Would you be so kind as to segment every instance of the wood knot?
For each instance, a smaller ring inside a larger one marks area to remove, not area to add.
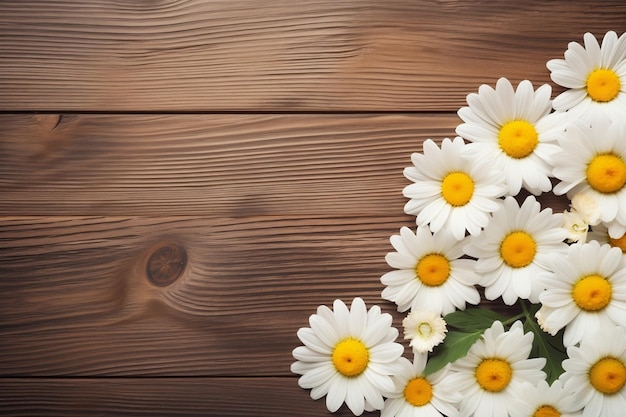
[[[187,260],[187,255],[185,249],[177,244],[167,243],[157,246],[149,257],[146,267],[146,273],[149,281],[154,285],[160,287],[165,287],[170,285],[180,277],[186,266]]]

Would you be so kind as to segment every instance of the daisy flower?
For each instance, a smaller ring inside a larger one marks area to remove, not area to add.
[[[428,226],[419,226],[415,234],[407,227],[402,227],[399,235],[391,236],[390,241],[396,252],[391,252],[386,255],[385,259],[390,266],[397,269],[386,273],[379,279],[385,287],[382,292],[382,298],[396,303],[399,311],[403,312],[409,309],[418,310],[428,310],[440,315],[448,314],[456,309],[464,310],[467,303],[476,304],[480,303],[480,295],[475,287],[480,279],[474,272],[475,260],[459,259],[465,255],[463,251],[463,241],[456,241],[443,231],[432,234]]]
[[[594,226],[598,224],[600,220],[600,212],[596,201],[590,195],[583,193],[578,193],[572,197],[570,205],[570,211],[563,211],[563,227],[568,231],[567,242],[586,242],[589,226]]]
[[[614,31],[610,31],[605,34],[601,46],[592,33],[584,33],[584,47],[576,42],[570,42],[564,54],[564,59],[552,59],[547,62],[547,67],[551,72],[550,77],[556,83],[568,89],[562,93],[553,100],[553,108],[561,113],[566,111],[575,119],[580,119],[590,123],[598,113],[608,114],[613,120],[623,119],[626,112],[626,34],[622,34],[619,38]]]
[[[509,331],[505,331],[501,321],[495,321],[491,327],[485,331],[482,338],[472,345],[466,356],[452,363],[449,374],[443,379],[442,384],[455,387],[464,395],[460,403],[460,415],[469,417],[473,416],[480,417],[507,416],[513,408],[513,400],[522,396],[524,383],[537,384],[546,377],[542,369],[546,362],[545,358],[529,358],[533,340],[533,333],[524,334],[521,321],[517,321],[512,325]]]
[[[584,193],[596,201],[599,209],[599,219],[603,222],[608,223],[614,221],[626,226],[626,123],[619,121],[603,123],[594,123],[593,128],[576,121],[572,121],[563,137],[558,138],[563,150],[554,157],[554,176],[561,181],[554,188],[554,194],[561,195],[566,193],[570,199],[578,193]]]
[[[561,377],[566,390],[571,390],[581,406],[584,406],[583,417],[622,417],[626,408],[626,335],[624,329],[618,326],[606,326],[593,332],[592,337],[581,342],[580,347],[572,346],[567,349],[568,358],[563,361],[564,372]]]
[[[491,301],[501,296],[506,305],[512,305],[520,298],[529,300],[536,304],[539,294],[543,289],[541,279],[550,276],[549,259],[555,252],[564,252],[568,246],[563,242],[567,234],[559,214],[553,214],[550,207],[540,211],[540,203],[532,196],[528,196],[520,207],[515,198],[508,196],[503,202],[503,207],[494,213],[492,219],[481,235],[472,237],[465,249],[468,255],[477,258],[476,271],[482,278],[478,285],[485,287],[485,297]]]
[[[445,339],[447,330],[445,320],[438,314],[431,311],[423,310],[413,310],[403,320],[402,324],[404,329],[404,336],[405,340],[410,340],[409,344],[416,353],[432,352],[433,348],[439,344]]]
[[[565,346],[572,346],[585,338],[590,330],[607,323],[626,326],[626,268],[622,268],[622,251],[607,244],[601,246],[596,240],[587,243],[569,246],[567,254],[555,253],[551,259],[554,276],[545,280],[546,290],[538,296],[542,305],[536,315],[543,329],[553,335],[565,327],[563,341]]]
[[[515,405],[509,410],[511,417],[582,417],[581,407],[577,403],[576,399],[570,391],[564,390],[561,381],[557,380],[551,386],[544,379],[536,385],[526,384],[522,387],[521,395],[513,400]]]
[[[534,90],[532,83],[527,80],[522,81],[515,91],[509,80],[500,77],[494,89],[487,85],[481,85],[477,93],[467,95],[468,107],[462,107],[458,112],[459,117],[465,122],[456,128],[456,133],[471,142],[466,147],[467,154],[487,160],[506,178],[509,195],[517,195],[522,187],[536,195],[551,190],[552,186],[549,178],[552,169],[551,156],[560,150],[555,140],[562,132],[566,115],[562,113],[551,113],[551,87],[545,84]]]
[[[415,356],[413,364],[407,358],[401,358],[402,369],[393,378],[395,387],[393,391],[385,394],[387,398],[381,413],[381,417],[412,417],[416,416],[431,417],[458,417],[458,411],[453,404],[460,402],[460,393],[452,386],[440,383],[446,376],[447,368],[427,376],[422,375],[427,359],[427,355],[420,354]]]
[[[382,409],[384,402],[381,392],[393,391],[394,385],[391,377],[397,369],[398,361],[404,350],[403,346],[394,342],[398,335],[397,329],[393,328],[391,315],[382,312],[378,306],[374,306],[368,311],[362,298],[355,298],[349,310],[341,300],[335,300],[332,310],[325,306],[319,306],[316,313],[309,317],[310,328],[300,328],[297,333],[304,346],[296,347],[293,351],[293,356],[297,361],[291,365],[291,372],[302,375],[298,381],[301,388],[312,389],[310,395],[314,400],[326,395],[326,405],[329,411],[334,412],[345,402],[349,409],[356,415],[360,415],[366,410]]]
[[[488,214],[498,208],[497,199],[505,194],[506,190],[502,176],[493,171],[490,162],[487,158],[466,158],[462,156],[466,145],[461,137],[457,137],[453,140],[444,138],[440,148],[429,138],[423,144],[423,154],[413,152],[411,159],[414,166],[405,168],[404,173],[405,177],[414,182],[404,188],[403,195],[410,199],[403,208],[407,214],[416,215],[417,226],[429,225],[434,233],[446,227],[458,241],[464,238],[466,231],[473,235],[478,234],[488,221]]]

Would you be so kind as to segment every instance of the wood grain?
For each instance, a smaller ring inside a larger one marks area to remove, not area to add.
[[[604,1],[570,0],[554,1],[534,0],[517,2],[454,0],[364,0],[345,2],[324,0],[259,2],[252,0],[178,0],[156,1],[124,0],[67,0],[51,2],[47,0],[5,0],[0,3],[0,110],[21,111],[273,111],[392,111],[457,110],[466,95],[483,83],[493,84],[502,75],[516,82],[527,78],[538,84],[550,81],[545,61],[562,56],[569,41],[582,41],[583,32],[590,31],[602,36],[608,30],[622,31],[626,18],[626,4],[620,0]]]
[[[421,144],[427,137],[439,141],[444,137],[453,137],[455,128],[460,121],[455,114],[421,114],[417,115],[163,115],[62,115],[0,115],[0,215],[98,215],[102,216],[155,215],[193,215],[227,217],[286,215],[310,216],[377,215],[401,214],[406,200],[402,195],[402,188],[410,183],[401,172],[409,165],[411,152],[421,152]]]
[[[327,410],[323,400],[312,401],[307,390],[299,389],[295,377],[287,378],[105,378],[76,379],[72,378],[36,379],[0,378],[0,410],[3,416],[99,417],[117,415],[129,417],[141,416],[164,417],[202,416],[227,417],[273,417],[280,416],[317,417],[331,415]],[[354,416],[344,405],[340,410],[332,415],[336,417]],[[365,412],[363,417],[376,416],[380,414]]]
[[[308,317],[321,304],[331,304],[336,297],[349,301],[360,295],[370,304],[377,303],[386,311],[392,313],[396,305],[380,300],[380,275],[389,269],[384,260],[385,253],[391,249],[388,239],[406,219],[402,216],[329,218],[249,217],[242,219],[213,219],[177,216],[149,218],[14,217],[0,219],[0,293],[7,295],[0,305],[0,375],[180,375],[215,376],[290,375],[291,349],[300,344],[295,334],[299,327],[308,327]],[[153,286],[146,276],[146,262],[152,252],[163,242],[178,244],[186,251],[188,263],[180,278],[168,287]]]
[[[378,277],[390,270],[383,257],[390,250],[389,237],[405,225],[411,227],[413,219],[403,215],[374,217],[356,216],[337,218],[248,217],[241,219],[224,219],[189,217],[17,217],[0,219],[0,293],[7,294],[0,308],[0,376],[32,375],[178,375],[217,376],[288,375],[292,349],[301,343],[296,339],[296,329],[308,326],[308,317],[321,304],[330,305],[336,297],[348,302],[357,295],[394,316],[394,325],[399,328],[404,314],[395,312],[395,305],[380,298],[382,287]],[[146,275],[147,259],[165,243],[178,246],[185,252],[187,261],[180,277],[168,286],[153,285]]]
[[[187,215],[192,214],[216,216],[285,215],[386,214],[391,203],[401,212],[404,201],[401,188],[408,184],[402,174],[403,167],[410,163],[411,152],[421,149],[421,143],[427,135],[449,136],[458,122],[455,115],[380,115],[362,116],[316,115],[162,115],[64,115],[60,117],[56,115],[0,115],[0,186],[3,196],[0,202],[0,213],[60,215]]]

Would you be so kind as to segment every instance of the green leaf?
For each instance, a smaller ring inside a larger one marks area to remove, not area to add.
[[[494,321],[506,322],[507,318],[496,312],[489,309],[481,308],[472,308],[461,311],[457,311],[447,314],[444,319],[448,325],[464,331],[470,331],[471,332],[481,330],[483,331],[491,326]]]
[[[532,332],[534,336],[530,357],[542,357],[546,359],[546,363],[543,369],[546,374],[547,383],[552,384],[564,371],[562,364],[563,360],[567,358],[566,350],[563,344],[563,331],[558,332],[554,337],[542,330],[536,321],[529,317],[524,323],[523,327],[525,332]]]
[[[429,358],[423,374],[428,375],[441,369],[449,363],[453,362],[465,356],[471,347],[482,335],[485,329],[491,326],[491,324],[485,328],[471,332],[449,331],[443,343],[437,347],[433,356]]]

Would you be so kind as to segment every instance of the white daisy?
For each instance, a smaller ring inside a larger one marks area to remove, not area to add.
[[[571,243],[576,242],[585,243],[590,226],[597,225],[600,221],[600,209],[596,201],[591,195],[584,193],[578,193],[572,197],[569,211],[563,211],[563,226],[568,232],[567,240]]]
[[[455,387],[440,383],[446,377],[447,367],[437,372],[427,376],[422,375],[427,359],[427,355],[415,355],[413,364],[407,358],[401,358],[402,370],[393,377],[395,388],[392,392],[386,393],[387,399],[381,412],[381,417],[413,417],[417,416],[424,417],[455,417],[459,414],[454,404],[460,401],[460,394]]]
[[[514,398],[514,404],[509,410],[511,417],[582,417],[582,412],[577,400],[570,391],[563,389],[562,382],[558,380],[549,385],[544,379],[536,385],[528,384],[524,384],[520,397]]]
[[[410,345],[415,353],[432,352],[433,348],[441,343],[445,339],[447,330],[445,320],[438,314],[434,312],[426,310],[413,310],[403,319],[402,323],[404,330],[404,339],[410,341]]]
[[[403,346],[394,342],[399,333],[392,325],[392,316],[382,312],[378,306],[374,306],[368,311],[365,304],[361,298],[354,298],[350,310],[341,300],[335,300],[332,310],[325,306],[319,306],[316,313],[309,317],[310,328],[300,328],[296,334],[305,345],[297,347],[293,350],[293,355],[296,360],[291,366],[291,371],[302,375],[298,381],[301,388],[312,389],[310,395],[314,400],[326,395],[326,404],[329,411],[334,412],[345,402],[349,409],[356,415],[361,415],[364,410],[382,409],[384,402],[381,392],[393,390],[394,386],[391,377],[398,368],[398,361],[404,350]]]
[[[410,199],[403,208],[407,214],[416,215],[417,226],[429,225],[434,233],[446,227],[458,241],[465,236],[466,231],[473,235],[478,234],[488,221],[488,214],[498,209],[497,198],[505,195],[506,189],[502,176],[492,169],[491,162],[486,158],[466,158],[462,157],[466,145],[459,136],[452,141],[446,137],[442,142],[441,149],[429,138],[423,144],[423,153],[413,153],[411,157],[414,166],[405,168],[404,173],[405,177],[414,182],[404,188],[403,195]]]
[[[582,341],[590,330],[607,323],[626,326],[626,268],[622,268],[622,253],[620,249],[605,245],[601,245],[595,240],[582,244],[569,246],[567,254],[555,253],[550,260],[555,276],[544,281],[546,290],[538,296],[542,305],[537,314],[542,321],[542,328],[553,336],[561,329],[565,327],[563,341],[565,346],[571,346]]]
[[[478,284],[485,287],[486,299],[493,300],[501,296],[506,305],[512,305],[520,298],[529,300],[534,303],[538,302],[539,293],[543,290],[541,279],[550,276],[549,259],[555,252],[564,252],[568,247],[563,241],[568,233],[562,226],[561,214],[553,214],[550,207],[540,211],[540,203],[532,196],[528,196],[520,207],[515,198],[508,196],[503,202],[503,207],[494,213],[492,219],[481,235],[472,237],[465,249],[468,255],[477,258],[476,271],[482,278]]]
[[[485,331],[481,339],[474,343],[466,356],[458,360],[451,365],[450,372],[441,383],[457,388],[463,395],[460,405],[460,415],[469,417],[473,416],[478,417],[507,416],[513,406],[513,399],[521,396],[524,383],[538,384],[546,376],[542,369],[546,362],[545,358],[529,358],[533,340],[533,333],[524,334],[521,321],[516,321],[506,333],[501,322],[495,321],[491,327]]]
[[[570,199],[576,194],[581,193],[587,194],[597,202],[600,220],[605,223],[615,221],[626,226],[626,125],[625,121],[600,123],[594,123],[593,128],[576,121],[571,122],[564,136],[559,139],[563,151],[554,157],[554,176],[561,181],[554,188],[555,194],[560,195],[566,193]]]
[[[415,234],[407,227],[402,227],[399,235],[391,236],[390,241],[396,252],[389,252],[385,258],[389,266],[398,269],[385,273],[381,278],[381,282],[387,287],[382,290],[382,298],[397,303],[398,311],[415,310],[429,310],[441,315],[448,314],[456,309],[464,310],[467,303],[476,304],[480,303],[480,296],[475,286],[480,278],[474,272],[475,261],[470,259],[460,259],[465,255],[463,251],[464,241],[456,241],[443,231],[432,234],[428,226],[419,226]]]
[[[618,326],[607,326],[596,330],[588,329],[591,334],[590,338],[583,340],[579,347],[573,346],[567,349],[568,359],[563,360],[563,367],[565,371],[561,377],[566,390],[572,390],[580,405],[584,406],[583,417],[622,417],[626,408],[626,335],[624,329]]]
[[[551,72],[551,79],[556,83],[568,89],[554,99],[553,106],[556,110],[562,112],[566,111],[575,119],[580,119],[590,123],[598,113],[605,113],[615,120],[623,119],[626,112],[626,34],[622,34],[618,39],[616,32],[610,31],[605,34],[601,47],[592,33],[584,33],[584,47],[576,42],[570,42],[564,54],[564,59],[552,59],[547,62],[547,67]]]
[[[551,113],[551,87],[545,83],[535,91],[531,82],[527,80],[522,81],[515,90],[507,78],[499,78],[494,89],[487,85],[481,85],[477,93],[467,95],[468,107],[462,107],[458,112],[459,117],[465,122],[456,128],[456,134],[472,142],[466,146],[465,151],[470,155],[488,160],[506,179],[509,195],[517,195],[523,187],[535,195],[551,190],[552,186],[549,178],[552,169],[551,156],[560,150],[555,140],[562,133],[566,115],[562,113]]]

